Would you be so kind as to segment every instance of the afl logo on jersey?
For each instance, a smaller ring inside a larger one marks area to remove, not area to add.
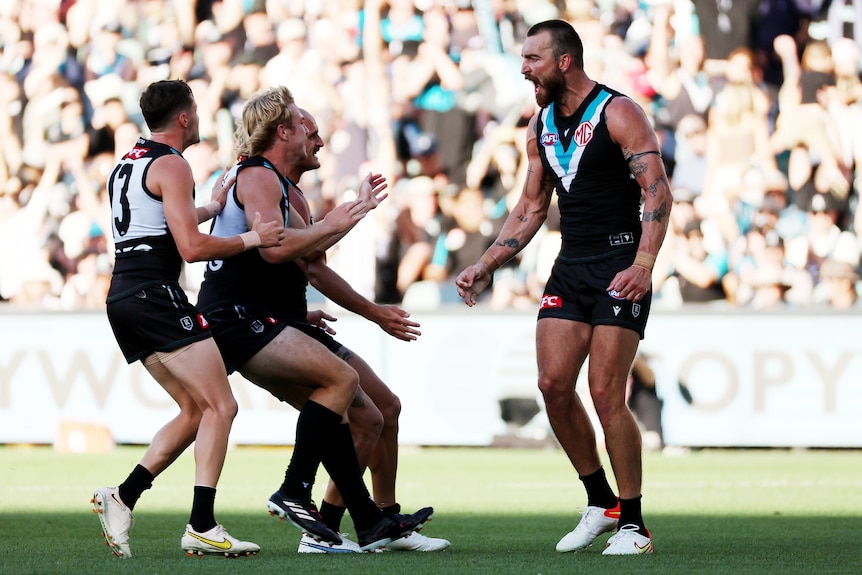
[[[541,144],[545,146],[552,146],[556,144],[559,140],[558,134],[554,133],[544,133],[541,137]]]
[[[574,138],[578,146],[586,146],[591,140],[593,136],[593,125],[589,122],[584,122],[578,126],[575,132]]]

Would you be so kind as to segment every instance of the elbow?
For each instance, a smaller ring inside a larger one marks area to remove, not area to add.
[[[258,251],[261,257],[266,263],[275,265],[294,261],[301,257],[304,255],[296,250],[287,250],[275,248],[268,248],[264,249],[258,248]]]
[[[207,255],[203,250],[196,246],[178,246],[178,250],[183,260],[187,263],[191,263],[201,261],[208,259]]]
[[[544,222],[546,221],[549,213],[549,206],[545,205],[542,205],[537,207],[533,212],[534,217],[532,217],[533,221]]]
[[[268,249],[259,249],[260,256],[266,263],[270,264],[275,265],[288,261],[292,258],[287,257],[283,254],[277,253],[276,251]]]
[[[319,290],[319,286],[321,281],[319,275],[316,271],[314,266],[305,266],[304,272],[307,280],[310,285]]]

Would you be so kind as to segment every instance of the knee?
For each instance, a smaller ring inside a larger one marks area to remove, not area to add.
[[[400,398],[393,393],[389,393],[387,397],[378,404],[378,408],[382,414],[383,426],[388,428],[397,427],[401,411],[401,405]]]
[[[197,430],[203,416],[204,410],[195,403],[190,401],[186,404],[180,406],[180,412],[177,418],[182,422],[182,426]]]
[[[567,384],[563,382],[558,378],[541,372],[538,379],[538,388],[541,393],[546,404],[551,405],[556,403],[556,400],[564,394],[571,394],[573,391],[573,386],[571,383]]]
[[[360,407],[352,408],[349,412],[349,416],[351,424],[351,429],[356,443],[361,444],[367,443],[371,445],[376,443],[380,435],[384,425],[384,418],[380,411],[370,402]]]
[[[629,410],[625,404],[624,394],[616,394],[609,392],[609,388],[605,386],[593,386],[591,389],[591,397],[596,414],[600,421],[604,424],[610,420],[623,410]]]
[[[338,379],[339,381],[339,387],[345,395],[354,398],[359,389],[359,374],[353,369],[345,364],[344,368]]]
[[[228,421],[233,421],[238,413],[238,405],[232,394],[228,397],[222,398],[220,401],[212,403],[210,406],[213,412],[217,414],[219,418]]]

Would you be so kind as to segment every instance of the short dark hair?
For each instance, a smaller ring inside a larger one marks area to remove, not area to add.
[[[140,96],[140,108],[147,125],[151,131],[157,131],[166,127],[169,123],[179,112],[191,108],[195,98],[190,87],[184,80],[162,80],[150,84]]]
[[[568,54],[572,57],[574,65],[579,69],[583,70],[584,66],[584,50],[582,41],[572,25],[565,21],[561,20],[549,20],[537,23],[530,27],[527,33],[527,37],[533,36],[543,32],[548,32],[551,37],[551,45],[555,58],[559,58],[562,54]]]

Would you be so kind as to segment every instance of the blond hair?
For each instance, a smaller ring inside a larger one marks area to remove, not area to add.
[[[238,120],[234,136],[234,149],[236,157],[244,156],[248,157],[260,155],[269,148],[274,139],[277,127],[280,123],[289,127],[292,123],[293,118],[289,106],[294,103],[294,99],[289,89],[283,86],[277,86],[257,93],[249,99],[243,107],[241,119]]]

